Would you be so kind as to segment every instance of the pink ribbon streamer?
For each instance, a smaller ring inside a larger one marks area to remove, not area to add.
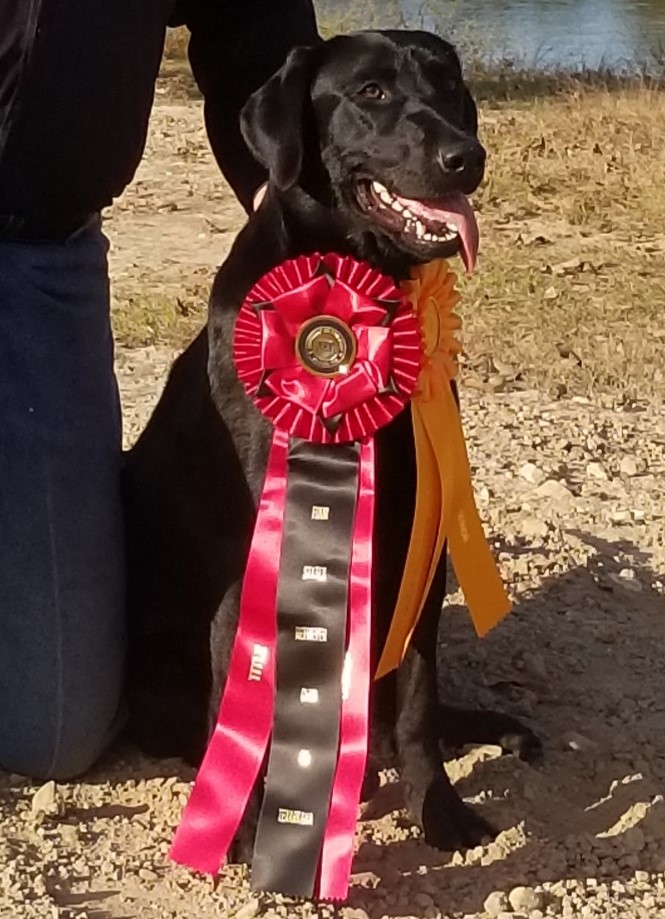
[[[372,438],[361,446],[358,497],[352,547],[349,600],[349,636],[347,653],[351,668],[348,694],[342,703],[339,758],[332,791],[331,802],[322,851],[318,896],[327,900],[342,900],[347,897],[350,877],[356,821],[367,757],[369,720],[372,586],[372,555],[375,491],[375,446]]]
[[[288,434],[276,429],[273,436],[267,471],[242,588],[238,628],[232,652],[227,680],[216,724],[169,854],[173,860],[194,870],[215,875],[220,870],[243,816],[264,758],[273,723],[277,590],[287,476]]]

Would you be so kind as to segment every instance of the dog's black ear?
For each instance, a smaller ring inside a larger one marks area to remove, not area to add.
[[[248,100],[241,113],[241,130],[248,147],[258,161],[268,169],[271,181],[283,191],[296,183],[301,170],[303,157],[303,117],[309,94],[314,48],[296,47],[291,51],[282,67],[258,90]]]

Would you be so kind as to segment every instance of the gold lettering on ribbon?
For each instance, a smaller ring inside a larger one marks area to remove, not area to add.
[[[314,627],[308,627],[300,626],[295,628],[295,640],[304,641],[326,642],[328,637],[328,633],[326,628]]]
[[[324,582],[327,580],[327,566],[306,565],[303,566],[302,579],[304,581],[315,580],[313,581]]]
[[[277,817],[278,823],[302,826],[313,826],[314,820],[314,816],[312,812],[303,811],[295,809],[283,808],[279,808]]]
[[[318,689],[312,688],[308,688],[302,687],[300,693],[300,702],[303,704],[318,704],[319,700],[319,694]]]
[[[248,681],[260,681],[262,677],[264,668],[268,658],[269,650],[266,646],[256,643],[253,648],[248,677]]]

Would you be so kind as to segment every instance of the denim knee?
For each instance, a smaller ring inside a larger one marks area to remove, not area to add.
[[[125,623],[123,523],[120,492],[121,430],[109,314],[105,240],[97,230],[65,246],[0,243],[0,522],[0,767],[37,778],[70,778],[86,770],[105,748],[117,717],[122,681]]]
[[[111,722],[102,719],[102,713],[92,711],[78,723],[63,725],[62,730],[53,731],[50,725],[35,729],[30,736],[22,736],[9,746],[0,742],[0,765],[8,771],[34,779],[44,781],[48,780],[65,781],[77,778],[89,770],[97,761],[115,735],[119,721],[117,715]]]

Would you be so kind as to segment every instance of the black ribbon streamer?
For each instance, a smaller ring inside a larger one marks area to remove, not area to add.
[[[290,441],[284,530],[278,588],[275,714],[264,796],[252,863],[252,888],[299,897],[311,897],[314,892],[338,755],[341,708],[341,684],[346,642],[349,577],[359,469],[359,447],[355,444],[324,446],[294,438]]]

